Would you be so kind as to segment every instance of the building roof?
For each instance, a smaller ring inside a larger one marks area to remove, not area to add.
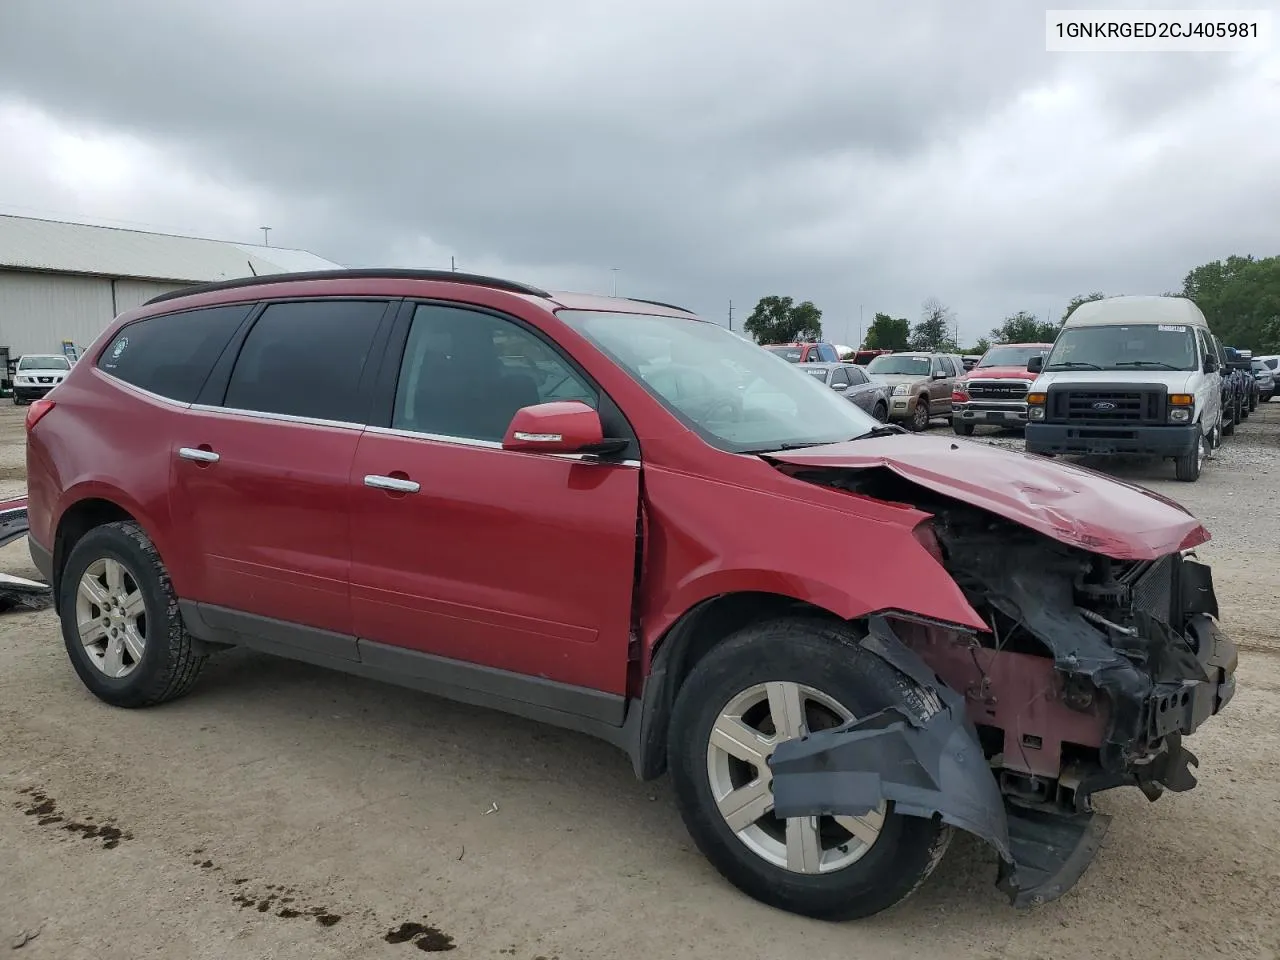
[[[1065,327],[1102,325],[1171,324],[1207,327],[1207,322],[1203,314],[1191,300],[1180,297],[1152,296],[1118,296],[1080,304],[1066,320]]]
[[[303,250],[221,241],[111,227],[0,215],[0,268],[193,283],[219,281],[260,274],[332,269],[341,266]]]

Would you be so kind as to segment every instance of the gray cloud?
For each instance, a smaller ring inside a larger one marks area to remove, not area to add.
[[[458,256],[469,270],[479,263],[552,285],[585,284],[607,291],[611,266],[620,266],[619,291],[683,302],[719,318],[731,297],[741,318],[757,297],[776,291],[813,299],[826,311],[833,336],[854,337],[858,307],[916,316],[921,298],[935,294],[958,309],[965,334],[975,336],[1015,309],[1059,310],[1072,293],[1090,289],[1160,293],[1200,261],[1234,252],[1266,253],[1280,197],[1273,171],[1280,154],[1276,100],[1256,78],[1269,64],[1226,55],[1053,55],[1045,53],[1043,11],[1026,3],[882,2],[567,2],[341,2],[179,4],[157,0],[86,4],[9,0],[0,6],[0,97],[31,106],[69,129],[129,135],[155,147],[154,162],[181,165],[251,197],[259,222],[273,223],[277,239],[353,264]],[[192,199],[186,217],[223,228],[225,213]]]

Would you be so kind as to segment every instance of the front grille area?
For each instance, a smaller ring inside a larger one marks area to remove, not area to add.
[[[971,399],[984,400],[1024,401],[1026,396],[1029,385],[1027,381],[1015,382],[970,380],[965,387]]]
[[[1142,612],[1169,626],[1177,626],[1174,605],[1174,580],[1177,555],[1169,555],[1151,563],[1131,587],[1131,599],[1134,610]]]
[[[1046,419],[1058,422],[1086,423],[1096,425],[1164,424],[1166,417],[1166,392],[1163,387],[1120,390],[1113,388],[1072,388],[1049,389]]]
[[[49,384],[53,383],[54,378],[41,376],[42,377],[37,377],[37,381],[42,384]]]

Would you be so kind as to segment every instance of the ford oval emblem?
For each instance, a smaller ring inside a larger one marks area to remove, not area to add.
[[[1097,401],[1092,404],[1092,408],[1096,410],[1112,410],[1116,408],[1116,404],[1106,401]]]

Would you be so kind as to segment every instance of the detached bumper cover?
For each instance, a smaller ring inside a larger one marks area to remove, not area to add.
[[[1045,453],[1091,455],[1125,455],[1175,457],[1187,455],[1195,451],[1201,429],[1199,424],[1150,426],[1136,425],[1094,426],[1048,423],[1029,421],[1026,428],[1026,449],[1033,453]]]
[[[858,721],[780,744],[770,760],[777,816],[863,815],[887,799],[893,803],[895,813],[926,818],[938,816],[945,822],[979,836],[995,849],[1002,861],[999,883],[1017,906],[1054,900],[1073,885],[1095,854],[1108,821],[1090,812],[1073,819],[1046,816],[1045,823],[1007,807],[971,724],[966,720],[964,698],[940,683],[921,658],[902,643],[882,616],[874,618],[863,645],[915,682],[922,693],[923,708],[889,709]]]

